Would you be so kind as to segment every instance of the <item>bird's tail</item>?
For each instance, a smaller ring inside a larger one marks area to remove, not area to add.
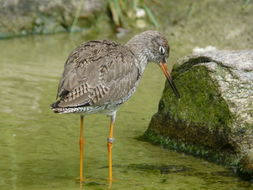
[[[62,113],[62,108],[58,106],[60,102],[61,101],[57,101],[53,103],[50,105],[50,108],[56,113]]]
[[[66,107],[59,107],[60,100],[59,100],[55,102],[50,105],[50,107],[54,112],[55,113],[72,113],[72,109],[71,111],[70,108]]]
[[[54,112],[55,113],[61,113],[59,114],[68,113],[79,113],[84,111],[81,109],[83,107],[61,107],[59,106],[60,100],[59,100],[55,102],[50,105],[50,107]]]

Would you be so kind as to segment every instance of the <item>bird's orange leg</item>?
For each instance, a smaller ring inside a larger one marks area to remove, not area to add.
[[[83,117],[85,116],[81,115],[80,118],[80,138],[79,142],[80,148],[80,183],[83,182],[84,182],[83,169],[83,165],[84,149],[84,144],[83,131],[84,126],[83,123]]]
[[[107,139],[108,155],[108,159],[109,177],[108,175],[109,184],[111,187],[112,181],[112,145],[114,140],[113,135],[113,131],[115,120],[115,116],[117,115],[113,114],[111,117],[111,121],[110,126],[109,135]]]

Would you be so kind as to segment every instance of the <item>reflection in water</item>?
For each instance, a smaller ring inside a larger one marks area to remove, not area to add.
[[[94,183],[79,184],[74,181],[79,175],[79,158],[78,137],[79,133],[78,120],[78,115],[61,115],[53,114],[49,108],[49,104],[55,100],[57,84],[63,68],[63,64],[69,52],[81,42],[87,40],[86,36],[77,35],[69,36],[65,34],[51,36],[38,36],[0,41],[0,106],[0,189],[48,190],[49,189],[60,190],[64,189],[73,190],[83,189],[88,190],[108,189],[107,176],[107,157],[106,138],[108,131],[109,118],[102,115],[87,116],[85,136],[86,140],[84,170],[86,178],[91,179]],[[114,180],[111,188],[116,190],[171,189],[175,190],[184,189],[190,189],[203,190],[208,186],[208,190],[247,190],[252,189],[252,185],[237,178],[228,170],[220,166],[195,158],[163,149],[145,142],[137,141],[135,137],[142,135],[147,127],[151,117],[157,110],[157,105],[160,98],[165,80],[157,66],[150,64],[145,72],[143,79],[136,93],[129,102],[123,105],[118,113],[115,129],[115,139],[113,156]],[[105,36],[89,36],[89,39],[99,39],[106,38]],[[130,38],[127,36],[123,41]]]

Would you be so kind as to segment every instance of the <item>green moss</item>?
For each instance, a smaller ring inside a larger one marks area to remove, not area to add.
[[[212,150],[209,149],[203,146],[195,145],[191,144],[187,144],[179,140],[170,139],[169,137],[165,137],[161,135],[156,134],[155,132],[151,130],[147,130],[144,134],[138,138],[138,140],[147,141],[157,145],[161,145],[164,148],[174,150],[185,153],[191,155],[203,158],[209,161],[215,162],[215,163],[224,165],[229,168],[233,170],[235,172],[241,177],[245,179],[250,179],[253,175],[252,171],[246,170],[245,171],[244,167],[240,164],[241,156],[233,154],[223,153]]]
[[[138,138],[139,140],[152,142],[153,144],[160,145],[165,148],[169,149],[174,150],[203,158],[204,158],[209,161],[216,162],[214,163],[222,164],[235,168],[238,166],[240,158],[234,155],[224,153],[220,153],[216,151],[212,150],[209,149],[203,146],[184,143],[183,141],[172,139],[168,137],[165,137],[161,135],[157,134],[153,131],[151,130],[147,130],[142,136]]]
[[[199,124],[196,126],[203,126],[208,127],[209,130],[214,131],[218,128],[228,129],[233,117],[229,110],[227,105],[219,93],[218,86],[212,79],[209,75],[210,71],[209,72],[205,66],[198,65],[191,68],[191,69],[184,72],[178,77],[174,80],[182,97],[177,101],[176,101],[170,88],[166,85],[160,104],[163,104],[162,109],[158,111],[170,113],[172,118],[174,118],[177,120],[190,122],[192,124]]]
[[[221,97],[217,82],[212,79],[208,70],[204,65],[197,65],[198,61],[202,62],[204,60],[195,60],[193,59],[188,62],[175,69],[172,74],[177,87],[181,95],[180,99],[176,98],[167,83],[164,90],[163,95],[160,101],[158,113],[153,116],[149,128],[159,134],[169,136],[175,139],[179,139],[189,143],[202,145],[212,149],[218,149],[222,152],[230,152],[235,150],[229,142],[229,135],[232,131],[231,126],[234,117],[230,111],[225,100]]]

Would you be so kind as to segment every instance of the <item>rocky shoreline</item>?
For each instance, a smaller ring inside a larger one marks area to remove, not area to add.
[[[106,9],[106,1],[100,0],[59,0],[55,1],[45,0],[42,1],[38,0],[0,0],[0,38],[4,38],[16,36],[24,36],[30,34],[46,34],[62,32],[73,31],[79,31],[92,26],[96,20],[99,15],[105,15]]]

